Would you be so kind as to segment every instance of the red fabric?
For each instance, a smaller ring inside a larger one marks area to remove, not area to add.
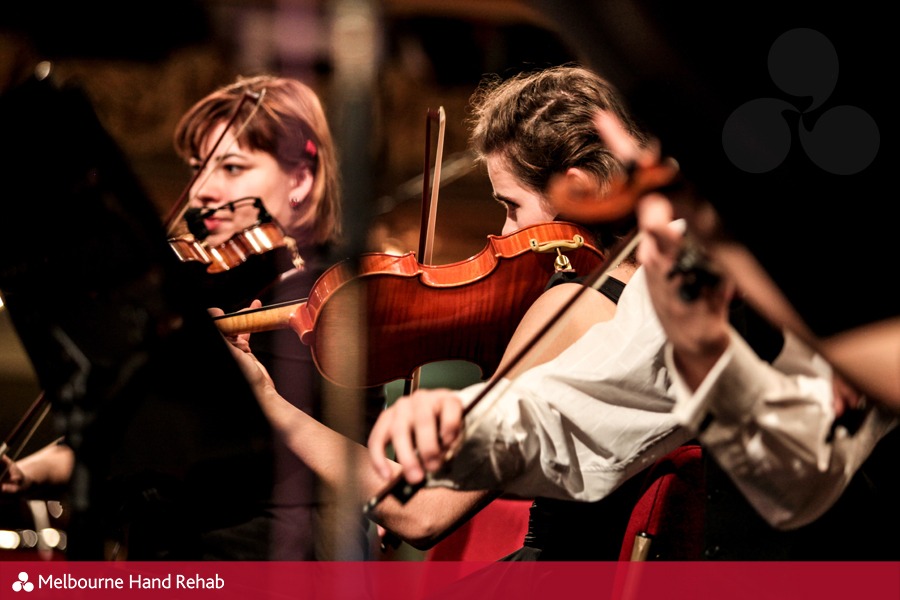
[[[528,527],[529,508],[532,504],[532,500],[516,500],[499,498],[493,501],[463,525],[428,551],[425,560],[444,561],[496,561],[521,547]]]
[[[665,560],[696,560],[702,558],[702,545],[705,493],[701,448],[697,445],[683,445],[660,459],[647,474],[643,493],[634,506],[624,537],[619,560],[630,560],[635,538],[638,533],[647,533],[652,539],[649,558]]]

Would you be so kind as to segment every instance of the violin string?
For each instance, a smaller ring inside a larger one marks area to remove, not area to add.
[[[291,300],[277,303],[269,304],[261,307],[241,310],[213,317],[212,320],[215,321],[226,319],[231,317],[245,315],[268,310],[280,308],[288,306],[301,304],[307,302],[307,298],[296,300]]]

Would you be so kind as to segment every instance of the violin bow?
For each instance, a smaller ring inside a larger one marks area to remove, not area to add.
[[[423,231],[424,235],[420,236],[420,250],[422,258],[420,262],[427,265],[432,264],[438,198],[441,181],[441,170],[443,159],[443,151],[446,123],[445,110],[441,105],[436,112],[429,110],[428,115],[429,120],[438,119],[438,136],[436,148],[431,191],[427,207],[427,223]],[[424,182],[427,187],[427,175]],[[425,218],[425,210],[422,217]]]
[[[425,157],[423,184],[423,202],[418,251],[418,262],[427,265],[432,264],[438,197],[441,180],[441,170],[446,123],[445,110],[441,105],[436,111],[428,109],[426,116]],[[429,184],[431,145],[431,123],[434,119],[438,121],[438,135],[435,155],[434,174],[429,192]],[[410,378],[404,383],[404,395],[408,395],[419,387],[421,371],[421,367],[417,367],[413,372]]]
[[[23,415],[5,440],[0,445],[0,458],[9,454],[12,461],[17,460],[22,451],[27,445],[40,425],[49,413],[51,408],[51,403],[46,400],[44,392],[42,390]],[[26,433],[19,442],[15,450],[11,451],[11,444],[30,420],[33,422]],[[3,464],[0,468],[0,480],[4,477],[9,469],[8,464]],[[32,417],[39,411],[38,417]]]

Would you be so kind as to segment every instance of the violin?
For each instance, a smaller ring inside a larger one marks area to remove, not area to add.
[[[600,196],[596,190],[586,190],[577,188],[564,178],[557,179],[551,186],[549,197],[559,213],[586,223],[614,220],[634,211],[640,197],[656,192],[673,193],[687,187],[687,182],[681,177],[678,164],[674,159],[661,157],[657,146],[653,145],[645,150],[636,148],[620,124],[608,115],[600,114],[595,120],[598,130],[612,149],[626,159],[624,176],[613,178],[610,189]],[[685,243],[672,270],[668,274],[669,278],[680,277],[679,295],[684,302],[693,302],[698,298],[704,288],[717,286],[722,278],[715,271],[697,239],[686,232]],[[704,217],[707,222],[712,220],[708,214]],[[713,225],[707,224],[707,228],[716,229]],[[691,202],[684,200],[683,207]]]
[[[185,235],[168,239],[169,244],[181,262],[198,262],[207,266],[206,273],[215,274],[230,270],[245,263],[250,256],[258,255],[286,246],[291,252],[295,266],[300,266],[295,241],[284,234],[283,230],[275,223],[263,204],[261,198],[251,197],[233,201],[217,209],[189,209],[190,217],[186,219],[190,233]],[[203,238],[208,233],[202,223],[204,217],[216,211],[231,207],[236,203],[251,200],[258,212],[257,220],[253,225],[235,234],[230,238],[217,246],[209,246],[197,238]]]
[[[477,365],[485,377],[495,371],[519,321],[545,288],[552,274],[562,271],[591,272],[606,259],[586,229],[568,222],[551,222],[524,228],[505,236],[489,235],[487,245],[478,253],[465,261],[433,266],[420,263],[412,252],[401,255],[370,253],[361,254],[355,276],[347,263],[338,263],[324,272],[312,287],[307,300],[233,313],[213,318],[217,326],[225,335],[291,328],[309,348],[319,372],[332,383],[347,387],[371,387],[410,377],[416,369],[428,363],[445,360],[465,360]],[[347,337],[358,328],[366,334],[365,348],[346,348]],[[361,376],[355,358],[366,366]]]

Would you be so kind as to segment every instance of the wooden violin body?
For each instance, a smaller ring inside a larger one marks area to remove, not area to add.
[[[604,261],[604,255],[593,245],[590,232],[571,223],[553,222],[525,228],[506,236],[488,236],[488,246],[468,260],[437,266],[419,264],[412,252],[400,256],[378,253],[362,254],[355,274],[348,263],[339,263],[323,273],[305,300],[291,305],[233,313],[216,319],[220,330],[227,334],[291,327],[309,347],[320,373],[331,382],[350,387],[369,387],[408,377],[421,365],[443,360],[466,360],[479,366],[486,377],[495,370],[521,317],[544,290],[551,276],[562,267],[558,261],[566,259],[577,273],[587,274]],[[365,331],[366,348],[347,348],[347,339],[356,339],[355,331]],[[359,365],[365,365],[360,380]]]
[[[198,241],[191,234],[167,240],[181,262],[197,262],[207,265],[207,272],[211,274],[221,273],[232,269],[245,263],[250,256],[258,255],[285,246],[289,240],[276,223],[270,221],[259,223],[236,234],[218,246],[210,247]]]

